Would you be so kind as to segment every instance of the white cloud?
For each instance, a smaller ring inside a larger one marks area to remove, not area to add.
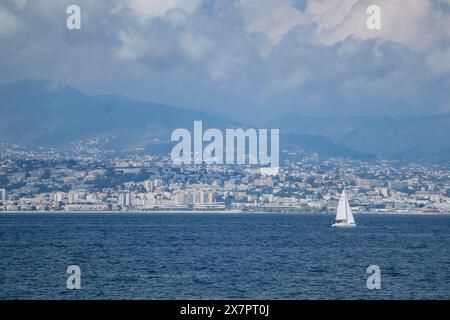
[[[3,82],[15,77],[44,76],[73,80],[73,84],[81,88],[95,86],[99,92],[118,91],[143,98],[192,107],[197,104],[238,113],[245,107],[263,111],[275,108],[280,112],[289,108],[333,108],[338,105],[351,110],[377,108],[386,101],[392,101],[391,107],[408,109],[401,97],[409,95],[411,100],[425,97],[431,101],[427,106],[436,110],[448,99],[446,92],[450,86],[450,0],[306,0],[299,6],[300,0],[118,0],[109,2],[90,0],[83,1],[83,32],[69,34],[64,27],[66,1],[54,0],[27,1],[23,0],[5,0],[0,7],[0,78]],[[372,4],[380,5],[382,12],[382,31],[370,31],[366,29],[367,7]],[[370,106],[363,102],[368,98],[376,101]],[[73,68],[81,60],[86,67]]]
[[[194,35],[190,33],[185,33],[181,35],[180,44],[183,51],[190,59],[194,60],[198,60],[204,58],[207,54],[214,46],[213,42],[204,36],[200,35]]]
[[[232,78],[232,76],[236,71],[241,69],[244,65],[244,63],[242,60],[235,56],[224,54],[219,54],[219,55],[210,60],[208,64],[209,73],[211,78],[216,81],[228,80]]]
[[[243,16],[246,21],[248,32],[255,32],[264,34],[268,38],[272,45],[278,45],[282,38],[294,27],[298,25],[307,25],[310,21],[308,17],[301,11],[296,8],[293,1],[285,0],[278,1],[268,0],[241,0],[240,4]]]
[[[311,0],[306,11],[313,16],[318,25],[316,42],[332,45],[351,36],[361,39],[379,38],[385,41],[394,41],[406,45],[419,52],[426,52],[448,37],[450,26],[448,13],[436,10],[431,0],[402,0],[401,2],[389,0],[378,0],[374,1],[364,0],[356,1],[352,0],[342,1],[338,6],[336,1],[328,2],[317,0]],[[365,25],[367,17],[366,9],[371,3],[379,6],[381,10],[382,29],[378,31],[368,30]],[[336,16],[333,20],[333,12],[336,12]]]
[[[121,59],[128,60],[134,60],[138,59],[142,57],[146,54],[148,49],[147,44],[145,40],[139,36],[122,30],[119,33],[119,37],[121,42],[121,46],[116,52],[117,57]]]
[[[119,9],[127,8],[132,10],[134,14],[138,17],[141,22],[147,22],[154,18],[161,18],[165,16],[170,10],[175,9],[180,9],[189,14],[193,13],[201,4],[201,0],[121,0],[119,3]]]
[[[305,11],[307,15],[311,16],[311,20],[317,23],[318,31],[320,33],[324,31],[335,27],[342,23],[348,15],[353,7],[359,0],[310,0],[307,4]]]
[[[10,37],[14,34],[21,29],[22,26],[17,17],[9,11],[4,8],[0,7],[0,39],[4,39]]]

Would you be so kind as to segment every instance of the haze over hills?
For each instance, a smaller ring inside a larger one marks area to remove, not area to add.
[[[223,119],[203,112],[154,103],[137,101],[125,97],[114,95],[89,96],[71,87],[41,80],[25,80],[0,86],[0,142],[20,143],[31,146],[59,146],[72,142],[101,138],[116,137],[105,145],[106,148],[126,148],[143,147],[154,152],[169,152],[171,147],[169,141],[171,132],[176,128],[192,128],[194,120],[202,120],[205,128],[226,128],[247,127],[237,121]],[[387,156],[401,158],[435,158],[441,160],[450,159],[450,115],[389,117],[385,116],[340,118],[310,117],[290,114],[270,122],[263,127],[281,129],[281,148],[298,148],[332,156],[346,156],[358,158],[366,158],[370,155]]]
[[[442,160],[450,159],[450,114],[446,114],[423,116],[375,116],[342,118],[312,117],[290,114],[269,122],[267,126],[280,127],[285,133],[298,134],[315,134],[328,138],[334,142],[343,144],[356,151],[395,158],[418,158]]]
[[[206,125],[220,128],[228,123],[205,113],[154,103],[141,102],[115,95],[93,96],[86,95],[73,88],[63,85],[59,85],[46,81],[27,80],[0,86],[0,131],[3,141],[16,142],[32,145],[57,146],[68,142],[114,136],[118,138],[117,142],[119,146],[132,145],[132,146],[143,145],[160,140],[170,139],[170,133],[175,128],[191,126],[194,120],[202,119]]]
[[[205,128],[234,128],[247,126],[234,121],[217,118],[207,113],[154,103],[142,102],[115,95],[89,96],[71,87],[40,80],[25,80],[0,86],[0,142],[19,143],[30,146],[61,146],[71,142],[84,141],[100,138],[115,137],[112,143],[109,139],[104,148],[127,148],[142,147],[152,152],[165,153],[170,152],[172,145],[169,140],[172,130],[179,128],[192,129],[194,120],[202,120]],[[324,155],[358,157],[367,155],[360,152],[356,152],[341,144],[332,142],[326,138],[315,135],[301,134],[284,135],[280,138],[282,147],[289,148],[300,148],[304,150],[318,152]]]

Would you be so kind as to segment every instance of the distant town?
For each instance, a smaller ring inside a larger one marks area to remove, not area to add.
[[[314,153],[300,151],[282,151],[280,171],[273,176],[255,166],[247,165],[232,166],[228,165],[172,165],[169,156],[151,155],[135,150],[117,155],[79,145],[72,145],[65,151],[49,149],[25,150],[17,146],[2,146],[0,158],[0,211],[98,212],[107,211],[143,212],[148,211],[269,212],[331,213],[335,212],[340,193],[345,184],[353,211],[363,213],[417,213],[421,214],[450,213],[450,171],[448,165],[442,165],[405,162],[397,160],[374,160],[366,161],[343,158],[326,158]]]

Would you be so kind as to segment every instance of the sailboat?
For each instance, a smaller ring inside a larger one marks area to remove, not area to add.
[[[347,197],[345,188],[344,188],[340,197],[338,207],[337,209],[336,220],[332,225],[332,227],[356,227],[356,225]]]

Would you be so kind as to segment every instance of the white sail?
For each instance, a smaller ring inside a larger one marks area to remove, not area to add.
[[[337,211],[336,220],[339,221],[346,221],[347,219],[347,209],[346,209],[348,201],[346,196],[345,189],[344,189],[340,197],[338,206]]]
[[[332,227],[356,227],[356,224],[347,198],[345,189],[344,188],[340,197],[336,216],[336,222],[332,224]]]
[[[354,224],[355,222],[353,215],[351,211],[351,210],[347,197],[345,197],[346,205],[346,222],[350,224]]]

